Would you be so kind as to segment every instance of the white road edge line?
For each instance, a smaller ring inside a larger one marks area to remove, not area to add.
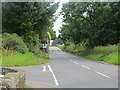
[[[55,81],[56,86],[60,86],[59,85],[58,81],[54,73],[53,72],[52,67],[51,69],[50,65],[48,65],[49,70],[52,74]]]
[[[43,72],[47,71],[46,70],[46,66],[43,66]]]
[[[85,68],[90,69],[90,68],[84,65],[80,65]]]
[[[108,76],[99,72],[95,72],[98,74],[103,76],[107,78],[111,78],[110,79],[112,78]]]
[[[5,76],[0,74],[0,78],[4,77]]]

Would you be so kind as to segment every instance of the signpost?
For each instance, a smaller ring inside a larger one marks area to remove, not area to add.
[[[48,52],[49,42],[48,37],[46,36],[42,38],[42,50],[46,52]]]

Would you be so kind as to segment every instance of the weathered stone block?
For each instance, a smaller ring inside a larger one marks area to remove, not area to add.
[[[17,70],[9,68],[5,68],[1,70],[3,70],[3,73],[1,74],[5,75],[1,78],[0,85],[2,88],[7,88],[11,89],[12,87],[12,89],[15,88],[15,89],[22,88],[20,89],[24,88],[25,82],[25,72],[21,70]]]

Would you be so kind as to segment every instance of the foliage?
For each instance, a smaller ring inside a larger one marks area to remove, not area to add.
[[[53,12],[54,14],[57,8],[57,4],[56,3],[52,5],[51,4],[50,2],[16,2],[18,3],[10,2],[11,3],[6,2],[2,5],[3,10],[2,15],[3,13],[3,31],[5,32],[14,33],[12,32],[16,33],[21,36],[26,35],[26,33],[28,33],[32,31],[41,35],[42,34],[45,32],[47,32],[46,30],[48,29],[46,29],[49,25],[53,25],[51,23],[53,20]]]
[[[59,48],[63,50],[65,46],[64,45],[63,43],[62,45],[58,45],[58,49]]]
[[[98,2],[71,2],[63,5],[62,12],[64,20],[64,24],[61,31],[61,37],[64,42],[68,41],[72,42],[76,44],[82,43],[84,42],[88,48],[92,48],[95,46],[100,46],[100,45],[104,46],[110,44],[117,44],[118,42],[118,36],[120,33],[119,31],[120,27],[120,2],[113,2],[115,3],[106,2],[102,3]]]
[[[58,7],[58,3],[46,2],[4,2],[2,5],[2,20],[3,34],[4,32],[11,33],[15,33],[22,37],[24,41],[28,47],[29,51],[31,51],[37,53],[38,53],[39,49],[41,45],[40,40],[41,42],[42,37],[43,37],[51,30],[48,28],[53,26],[53,21],[55,20],[53,15],[56,11]]]
[[[53,45],[54,46],[58,45],[62,45],[63,43],[64,42],[60,39],[57,39],[53,40],[52,46]]]
[[[30,49],[28,50],[36,54],[39,53],[39,52],[41,45],[40,41],[39,36],[38,34],[32,33],[29,32],[26,36],[25,38],[24,36],[24,41],[28,47]]]
[[[26,45],[23,41],[23,39],[16,34],[15,33],[11,34],[7,33],[5,33],[1,36],[3,36],[2,39],[3,39],[2,42],[3,48],[8,50],[12,50],[19,51],[19,52],[24,53],[28,51],[28,49]]]
[[[102,61],[107,62],[113,64],[120,64],[118,61],[118,46],[116,45],[102,46],[97,46],[92,49],[84,48],[86,47],[80,44],[77,44],[77,45],[73,43],[69,42],[67,42],[66,45],[58,46],[60,48],[64,51],[74,54],[80,56],[93,60]]]
[[[84,57],[90,59],[92,60],[103,61],[108,63],[117,65],[120,64],[118,61],[118,54],[117,53],[114,53],[104,56],[101,54],[91,54]]]
[[[120,62],[117,60],[119,60],[118,57],[118,53],[114,53],[110,54],[104,57],[103,61],[113,64],[119,64],[120,66]]]
[[[51,40],[51,36],[50,32],[47,32],[47,36],[49,40]]]
[[[88,49],[86,49],[84,45],[80,44],[75,44],[71,42],[66,42],[62,50],[72,53],[78,55],[83,55],[83,53],[87,54],[85,52],[87,51],[88,53]]]
[[[19,66],[24,66],[37,65],[44,64],[48,63],[48,53],[45,53],[41,52],[39,56],[36,56],[34,53],[30,52],[29,52],[22,54],[18,52],[9,50],[10,51],[6,50],[3,50],[2,57],[3,55],[2,60],[2,66],[8,67]]]
[[[0,50],[2,47],[2,36],[0,36]]]
[[[52,31],[54,30],[52,29],[49,31],[51,35],[51,40],[55,40],[56,38],[56,31]]]
[[[77,45],[71,42],[67,42],[64,46],[63,50],[70,52],[74,54],[81,55],[95,54],[103,54],[104,55],[118,52],[118,45],[114,45],[102,46],[97,46],[91,49],[86,48],[85,46],[81,44],[77,44]]]

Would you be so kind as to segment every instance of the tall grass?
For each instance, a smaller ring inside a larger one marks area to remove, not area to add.
[[[34,54],[30,52],[24,53],[24,54],[14,51],[3,50],[2,55],[2,66],[10,67],[13,66],[24,66],[37,65],[44,64],[48,62],[48,54],[46,53],[41,52],[39,56],[37,56]]]
[[[92,49],[86,49],[83,45],[79,44],[76,45],[72,43],[70,44],[66,45],[68,46],[62,45],[64,46],[60,46],[58,47],[65,51],[73,54],[87,58],[93,60],[102,61],[113,64],[120,64],[120,62],[118,60],[118,45],[113,45],[103,46],[99,46],[95,47]]]

